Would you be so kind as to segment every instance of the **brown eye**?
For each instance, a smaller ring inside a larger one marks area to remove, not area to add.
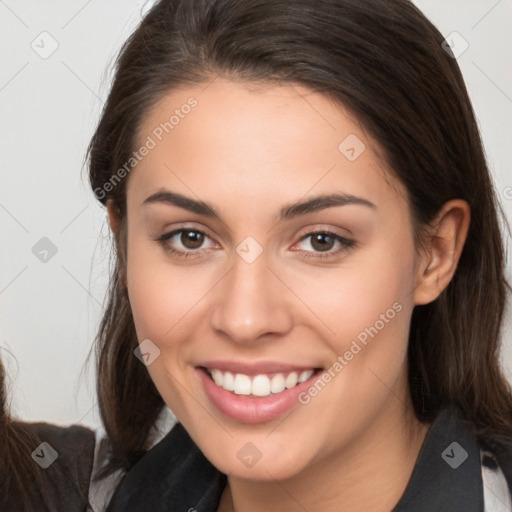
[[[327,233],[316,233],[311,236],[311,246],[316,250],[321,252],[326,251],[332,249],[336,240],[331,236]]]
[[[334,232],[328,231],[319,231],[311,232],[302,237],[299,242],[299,249],[303,253],[304,257],[321,259],[332,258],[338,258],[347,254],[350,249],[354,248],[357,244],[355,240],[348,239]]]
[[[212,249],[216,249],[216,245],[206,233],[198,229],[186,228],[179,228],[154,239],[163,249],[174,257],[192,258],[199,257]]]
[[[204,234],[198,231],[188,230],[182,230],[180,240],[184,247],[188,249],[196,249],[201,247],[204,241]]]

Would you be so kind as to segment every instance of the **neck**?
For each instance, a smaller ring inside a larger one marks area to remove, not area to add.
[[[362,510],[374,512],[389,512],[396,505],[406,488],[430,424],[421,424],[415,417],[411,403],[406,406],[393,395],[390,404],[383,407],[383,412],[359,438],[349,447],[334,453],[290,478],[278,481],[249,481],[230,476],[218,509],[219,512],[266,512],[270,510],[286,510],[292,512],[303,512],[307,510],[320,510],[324,512],[338,512],[342,502],[344,512],[358,512]]]

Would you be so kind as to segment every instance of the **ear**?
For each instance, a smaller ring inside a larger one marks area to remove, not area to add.
[[[115,203],[113,199],[108,199],[106,205],[106,206],[110,228],[116,240],[119,234],[120,224],[120,214],[119,209]]]
[[[120,275],[125,288],[127,287],[126,264],[126,256],[124,252],[125,243],[124,238],[121,232],[121,216],[120,211],[113,199],[108,199],[106,205],[110,228],[114,236],[115,243]]]
[[[427,304],[435,300],[448,285],[455,273],[466,239],[470,221],[470,208],[467,202],[461,199],[454,199],[445,203],[428,230],[426,244],[428,248],[421,256],[417,271],[416,286],[414,293],[414,305]]]

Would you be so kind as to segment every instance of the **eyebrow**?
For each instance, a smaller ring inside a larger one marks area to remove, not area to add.
[[[282,207],[278,217],[278,221],[289,220],[296,217],[320,211],[326,208],[349,205],[362,205],[377,210],[377,206],[369,200],[349,194],[343,193],[338,193],[334,194],[323,194],[304,200],[291,203]],[[200,200],[196,200],[178,193],[165,190],[161,190],[146,198],[142,204],[146,205],[158,203],[168,204],[176,206],[206,217],[215,218],[222,221],[220,214],[209,204]]]

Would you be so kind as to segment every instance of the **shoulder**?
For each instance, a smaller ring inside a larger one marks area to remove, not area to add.
[[[124,477],[114,493],[107,509],[108,512],[136,512],[142,510],[151,510],[155,512],[174,510],[190,510],[205,511],[216,510],[226,482],[226,476],[217,470],[204,456],[181,424],[177,423],[167,435],[141,458]]]
[[[493,452],[486,448],[480,446],[480,455],[484,500],[484,511],[489,512],[508,511],[512,510],[512,453],[509,451]]]
[[[86,512],[88,505],[88,492],[93,462],[95,443],[95,436],[93,431],[85,427],[75,425],[67,427],[58,426],[46,423],[36,423],[14,422],[13,427],[24,436],[24,451],[30,463],[33,463],[33,473],[24,486],[23,498],[38,504],[34,510],[61,510]],[[9,503],[18,510],[21,502],[21,496],[9,495]]]
[[[96,432],[96,443],[89,495],[90,506],[93,511],[104,511],[106,508],[120,482],[127,476],[124,470],[118,470],[105,476],[103,470],[112,456],[111,443],[104,430],[101,429]],[[169,435],[170,432],[176,424],[176,419],[168,407],[164,407],[153,427],[146,442],[147,452],[153,452],[153,448]]]
[[[25,426],[29,429],[33,431],[38,438],[49,444],[53,443],[53,447],[60,450],[59,456],[69,464],[77,463],[77,456],[83,455],[92,462],[95,443],[95,435],[94,431],[84,426],[76,425],[65,427],[44,423],[26,423]]]
[[[46,491],[52,503],[56,503],[55,510],[61,510],[58,506],[63,507],[62,510],[86,510],[88,502],[88,492],[93,462],[95,443],[95,436],[93,431],[85,427],[76,425],[64,427],[43,423],[33,423],[28,425],[40,442],[31,454],[32,458],[41,468]]]
[[[479,467],[483,500],[483,508],[484,512],[508,512],[512,511],[512,445],[508,444],[508,448],[497,439],[493,439],[492,447],[477,434],[477,430],[475,424],[464,415],[461,409],[454,407],[451,410],[451,414],[457,417],[459,422],[468,430],[475,441],[477,449],[477,456],[476,463]]]
[[[51,455],[60,466],[68,470],[72,470],[74,474],[90,477],[93,461],[95,446],[95,435],[94,431],[84,426],[76,425],[65,427],[44,423],[33,423],[28,425],[41,441],[40,450],[45,448],[51,451],[55,451]],[[36,452],[33,456],[34,458],[39,454]]]
[[[483,500],[483,512],[512,512],[512,436],[506,436],[495,437],[488,434],[484,437],[481,429],[477,428],[476,424],[466,417],[458,407],[451,407],[451,414],[457,416],[457,420],[470,434],[474,440],[476,448],[474,464],[479,470],[481,492]]]
[[[436,416],[428,431],[409,482],[402,497],[393,512],[410,512],[418,510],[418,503],[422,504],[424,510],[437,510],[441,503],[443,510],[474,512],[511,512],[510,497],[511,474],[507,468],[510,458],[506,453],[493,450],[485,450],[475,424],[457,406],[449,405],[442,408]]]

